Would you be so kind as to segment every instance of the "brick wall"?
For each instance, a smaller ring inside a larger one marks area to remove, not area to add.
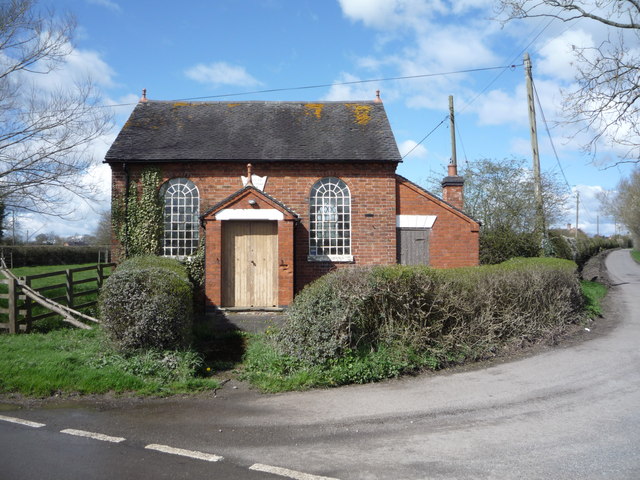
[[[352,247],[353,263],[359,265],[390,264],[396,262],[395,201],[395,163],[353,163],[345,164],[331,163],[253,162],[252,174],[268,177],[264,191],[284,204],[299,215],[301,220],[295,227],[295,268],[294,279],[296,292],[308,283],[331,270],[352,263],[312,262],[307,261],[309,230],[309,194],[314,183],[321,178],[334,176],[344,181],[350,189],[352,209]],[[217,162],[205,163],[194,162],[186,164],[162,164],[148,165],[159,168],[165,181],[175,177],[189,178],[199,189],[201,214],[243,187],[240,176],[247,174],[246,163]],[[124,190],[125,177],[121,164],[112,164],[114,195]],[[143,167],[139,165],[130,165],[131,179],[137,179]],[[207,252],[207,262],[216,260],[209,260],[211,252]],[[216,281],[217,279],[207,277],[207,281]]]
[[[279,268],[283,280],[293,275],[295,291],[299,291],[303,286],[332,270],[352,263],[308,262],[309,214],[309,193],[314,183],[321,178],[332,176],[342,179],[350,189],[352,208],[352,246],[353,264],[363,265],[392,264],[396,262],[396,214],[437,216],[430,238],[430,264],[442,268],[477,265],[479,260],[479,225],[461,212],[407,180],[395,175],[395,165],[380,163],[352,164],[284,163],[253,163],[253,174],[269,177],[264,191],[284,204],[299,215],[301,221],[290,228],[294,228],[294,267],[288,264]],[[156,164],[165,180],[176,177],[185,177],[193,181],[199,189],[201,214],[243,187],[240,176],[246,174],[246,164],[217,162],[207,163],[194,162],[189,164]],[[217,268],[208,268],[206,280],[208,284],[219,284],[219,265],[221,252],[208,244],[207,257],[208,267],[216,263]],[[121,164],[112,164],[114,196],[124,190],[125,174]],[[142,169],[140,165],[130,165],[131,179],[137,180]],[[220,222],[209,222],[207,228],[220,229]],[[283,291],[279,296],[283,299],[287,294]],[[282,281],[282,288],[288,282]]]
[[[479,265],[479,224],[441,200],[429,194],[423,189],[401,177],[398,177],[397,190],[397,215],[437,215],[430,237],[430,265],[439,268],[446,268]]]

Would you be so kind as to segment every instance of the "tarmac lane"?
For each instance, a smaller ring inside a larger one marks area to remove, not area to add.
[[[607,299],[605,316],[582,333],[582,338],[523,357],[446,372],[420,375],[377,384],[263,396],[239,382],[230,381],[217,395],[160,399],[93,399],[22,407],[16,404],[0,404],[0,415],[46,425],[41,428],[0,420],[0,478],[208,478],[393,479],[640,479],[640,309],[640,267],[632,261],[626,249],[609,254],[605,265],[614,284]],[[203,460],[147,448],[150,444],[204,454]],[[98,433],[119,442],[60,433],[64,430]]]

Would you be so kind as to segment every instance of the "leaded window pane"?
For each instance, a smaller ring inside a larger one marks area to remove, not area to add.
[[[164,256],[177,257],[182,257],[194,254],[198,246],[199,230],[199,195],[198,190],[194,183],[185,178],[175,178],[169,180],[161,187],[160,194],[165,203],[164,216],[164,228],[163,251]]]
[[[309,254],[313,256],[332,255],[351,255],[350,242],[350,193],[346,184],[340,179],[333,177],[326,177],[315,183],[311,190],[309,202],[310,206],[310,233]]]

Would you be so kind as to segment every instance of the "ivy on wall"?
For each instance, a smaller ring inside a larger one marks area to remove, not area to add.
[[[162,240],[164,231],[163,224],[163,213],[164,205],[158,193],[161,181],[160,171],[155,168],[147,168],[142,171],[138,182],[132,181],[129,185],[127,195],[114,199],[112,211],[113,226],[116,237],[124,248],[125,257],[129,258],[141,255],[161,255]]]

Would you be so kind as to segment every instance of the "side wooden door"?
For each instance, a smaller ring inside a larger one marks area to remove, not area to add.
[[[429,265],[429,239],[430,229],[399,228],[397,231],[397,260],[399,264],[406,265]]]
[[[270,307],[277,306],[278,283],[277,278],[277,259],[278,252],[277,221],[224,221],[223,228],[222,261],[222,293],[223,307]]]

